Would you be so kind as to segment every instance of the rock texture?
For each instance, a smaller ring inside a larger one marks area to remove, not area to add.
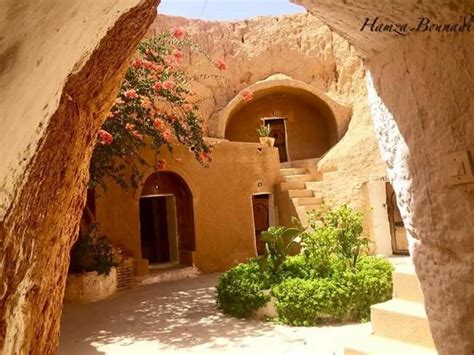
[[[363,185],[367,180],[385,177],[385,167],[381,159],[374,133],[365,84],[365,71],[361,61],[353,47],[343,38],[332,31],[317,18],[308,13],[288,16],[276,17],[262,17],[240,22],[211,22],[159,15],[150,32],[182,26],[195,43],[213,58],[222,58],[228,65],[228,70],[216,73],[208,62],[197,56],[186,57],[190,70],[196,74],[201,73],[212,74],[211,78],[199,76],[195,89],[203,117],[207,123],[208,135],[222,137],[222,120],[233,106],[236,96],[244,88],[258,86],[260,82],[273,76],[289,78],[296,82],[302,82],[300,86],[308,86],[313,93],[321,93],[321,98],[335,103],[333,110],[339,106],[349,109],[352,113],[350,124],[345,126],[345,135],[318,164],[318,170],[325,171],[337,169],[321,193],[335,204],[350,202],[353,207],[364,210],[367,216],[370,212],[366,203],[367,195]]]
[[[472,185],[448,186],[444,175],[449,172],[443,158],[448,154],[463,151],[474,144],[473,104],[474,50],[472,46],[474,23],[470,22],[471,30],[458,33],[414,32],[404,36],[388,33],[359,31],[366,17],[380,16],[387,23],[407,23],[416,27],[422,16],[430,17],[433,23],[462,23],[465,15],[474,13],[474,3],[467,1],[374,1],[366,0],[356,2],[325,0],[298,1],[350,42],[364,57],[368,69],[367,84],[379,144],[398,198],[398,203],[405,223],[412,237],[416,238],[412,252],[417,272],[424,294],[426,307],[435,343],[440,354],[471,354],[474,350],[474,196]]]
[[[1,26],[8,29],[0,44],[0,83],[2,90],[1,106],[2,156],[0,167],[2,205],[0,218],[0,354],[52,354],[57,352],[60,317],[70,248],[78,232],[79,219],[85,202],[85,191],[88,175],[88,163],[96,134],[105,115],[112,104],[131,55],[136,45],[156,15],[157,0],[105,1],[93,4],[85,1],[62,2],[45,0],[34,4],[10,1],[2,7],[6,10]]]

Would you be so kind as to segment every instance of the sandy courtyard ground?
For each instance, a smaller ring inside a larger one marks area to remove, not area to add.
[[[244,321],[225,316],[216,309],[214,300],[215,286],[218,276],[214,274],[184,280],[155,284],[120,292],[107,300],[83,305],[65,305],[63,314],[60,355],[118,354],[237,354],[341,354],[345,343],[367,335],[371,332],[370,323],[358,325],[349,325],[337,327],[290,327],[255,321]]]

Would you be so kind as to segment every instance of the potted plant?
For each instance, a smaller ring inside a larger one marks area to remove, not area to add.
[[[271,132],[271,128],[270,126],[263,123],[257,128],[257,132],[260,138],[260,142],[263,144],[267,145],[269,147],[273,147],[275,142],[275,138],[271,137],[270,136]]]
[[[66,302],[84,303],[96,301],[108,297],[116,291],[117,287],[117,277],[114,249],[105,235],[100,235],[98,229],[98,225],[94,222],[86,233],[81,233],[78,239],[71,249],[71,255],[69,271],[64,298]]]

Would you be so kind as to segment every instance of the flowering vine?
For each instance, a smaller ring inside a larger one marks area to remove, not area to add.
[[[144,40],[140,43],[127,71],[116,100],[106,120],[99,131],[90,166],[90,188],[100,185],[105,188],[105,178],[110,177],[123,188],[130,186],[136,188],[142,176],[140,165],[152,165],[140,156],[140,150],[149,144],[154,149],[156,158],[153,166],[157,170],[166,169],[166,161],[160,157],[160,148],[165,147],[172,152],[174,145],[179,144],[187,146],[197,160],[205,166],[210,163],[211,146],[205,144],[197,106],[188,100],[191,93],[189,86],[190,79],[181,66],[184,58],[183,47],[193,50],[199,49],[187,39],[183,29],[177,28]],[[204,54],[218,70],[224,70],[228,67],[222,59],[211,59]]]

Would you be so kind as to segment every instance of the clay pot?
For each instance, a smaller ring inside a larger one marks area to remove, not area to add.
[[[271,137],[260,137],[260,141],[263,145],[264,144],[269,147],[273,147],[275,142],[275,138]]]

